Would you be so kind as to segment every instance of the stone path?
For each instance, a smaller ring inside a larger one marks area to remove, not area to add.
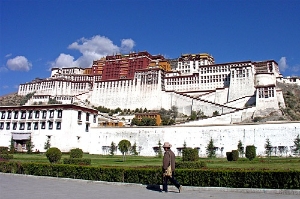
[[[117,198],[124,199],[150,199],[154,198],[175,199],[179,198],[198,199],[291,199],[300,198],[300,190],[278,190],[256,189],[213,188],[197,187],[183,187],[182,193],[178,193],[177,189],[171,185],[169,188],[169,193],[164,193],[159,191],[160,186],[149,186],[137,184],[99,182],[93,181],[72,179],[34,176],[0,173],[0,199],[14,199],[18,198],[27,199],[106,199],[113,199]]]

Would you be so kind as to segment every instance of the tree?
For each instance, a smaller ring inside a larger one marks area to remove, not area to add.
[[[123,156],[123,161],[126,161],[126,153],[128,153],[129,149],[130,151],[131,145],[130,141],[126,140],[121,140],[118,145],[118,147]]]
[[[131,126],[132,125],[140,126],[140,121],[135,117],[134,117],[131,122]]]
[[[247,146],[246,147],[246,159],[247,157],[250,161],[253,160],[256,156],[256,147],[253,145],[249,145]]]
[[[157,125],[156,122],[155,118],[142,117],[141,124],[143,126],[156,126]]]
[[[197,115],[196,111],[192,111],[191,113],[190,120],[192,120],[192,121],[197,119]]]
[[[135,144],[131,147],[130,151],[132,155],[138,155],[136,142],[133,143]]]
[[[48,136],[46,141],[44,145],[44,149],[47,150],[51,147],[50,138],[50,136]]]
[[[14,142],[13,137],[11,137],[10,146],[10,152],[12,155],[15,151]]]
[[[159,158],[161,158],[163,156],[162,153],[162,145],[160,140],[159,139],[158,146],[158,153],[157,153]]]
[[[61,151],[57,148],[55,147],[51,147],[53,148],[49,148],[46,152],[46,156],[50,163],[55,163],[59,162],[62,156],[62,155]]]
[[[34,148],[33,142],[32,144],[31,136],[29,136],[29,140],[26,141],[26,145],[27,153],[30,154],[32,153],[32,149]]]
[[[216,146],[215,148],[214,143],[212,139],[213,138],[211,138],[206,148],[206,153],[209,158],[212,158],[216,156]]]
[[[265,147],[265,154],[269,157],[270,157],[273,149],[270,141],[268,137],[266,140]]]
[[[300,139],[299,134],[298,134],[294,141],[294,145],[293,149],[294,155],[295,155],[299,156],[300,154]]]
[[[220,115],[218,111],[214,111],[213,114],[213,116],[217,116]]]
[[[117,149],[117,147],[114,142],[111,142],[111,146],[110,147],[109,152],[111,156],[114,156],[114,153]]]
[[[240,139],[237,146],[237,147],[239,154],[241,154],[242,157],[244,153],[244,148],[242,143]]]

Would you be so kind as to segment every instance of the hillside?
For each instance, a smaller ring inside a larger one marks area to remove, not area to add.
[[[16,94],[18,93],[10,93],[12,94],[8,94],[0,97],[0,106],[13,106],[20,105],[21,101],[23,97],[24,96],[20,96]]]

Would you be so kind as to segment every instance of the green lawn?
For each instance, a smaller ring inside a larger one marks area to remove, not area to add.
[[[207,163],[208,168],[214,169],[237,168],[242,169],[265,170],[300,170],[300,158],[295,158],[287,157],[289,158],[277,157],[273,157],[269,158],[257,158],[251,161],[245,158],[239,158],[239,160],[230,162],[225,159],[227,158],[216,158],[214,159],[202,158],[199,160]],[[125,162],[123,162],[123,157],[118,155],[113,156],[103,155],[96,155],[84,154],[83,158],[90,158],[93,166],[128,166],[132,167],[149,166],[161,166],[162,162],[162,158],[154,157],[136,156],[132,156],[128,155]],[[31,162],[40,162],[49,163],[49,162],[45,155],[46,154],[14,154],[14,158],[10,161]],[[64,154],[61,158],[69,158],[69,155]],[[181,157],[177,157],[176,161],[181,161]]]

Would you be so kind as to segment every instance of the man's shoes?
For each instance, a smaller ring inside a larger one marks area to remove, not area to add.
[[[178,188],[179,194],[182,190],[182,185],[180,185],[180,187]]]

